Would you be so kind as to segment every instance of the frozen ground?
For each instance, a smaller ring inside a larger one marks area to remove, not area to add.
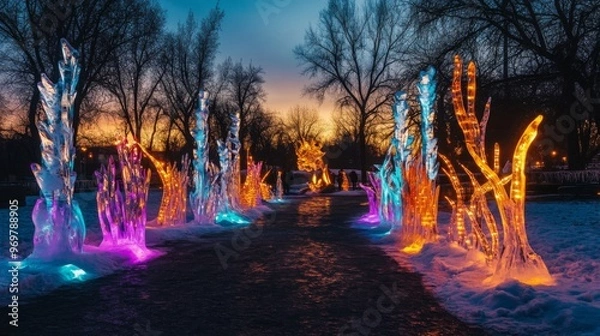
[[[97,216],[95,192],[75,193],[75,199],[79,202],[84,218],[86,226],[86,238],[83,254],[64,258],[51,263],[26,261],[21,264],[18,277],[19,292],[21,301],[43,294],[69,283],[85,281],[104,276],[119,270],[131,267],[138,263],[163,255],[165,252],[153,247],[169,240],[184,239],[190,241],[200,241],[204,235],[225,230],[222,226],[206,225],[200,226],[190,222],[184,225],[160,227],[153,226],[153,220],[149,220],[146,232],[146,240],[147,250],[142,250],[136,247],[127,247],[106,249],[98,248],[102,240],[102,234]],[[31,213],[38,196],[27,197],[27,205],[19,205],[18,214],[19,260],[24,260],[33,250],[32,240],[35,228],[31,218]],[[3,270],[0,279],[0,288],[8,289],[13,277],[5,270],[10,270],[9,255],[8,225],[1,225],[0,230],[0,237],[5,237],[0,242],[1,253],[0,266]],[[157,214],[162,193],[158,190],[150,192],[148,203],[148,219],[154,219]],[[267,206],[260,206],[245,213],[252,218],[260,217],[264,213],[271,211]],[[9,214],[8,209],[0,209],[0,222],[9,223]],[[7,290],[2,290],[0,297],[0,305],[8,302],[11,295]],[[193,218],[188,208],[188,222]]]
[[[495,287],[483,285],[490,272],[481,254],[467,251],[448,242],[442,236],[440,243],[426,246],[419,255],[411,256],[397,251],[393,244],[383,241],[377,242],[386,252],[401,264],[411,267],[424,275],[424,279],[445,307],[464,321],[478,324],[503,334],[534,335],[600,335],[600,237],[600,201],[535,201],[526,204],[527,228],[530,244],[537,253],[541,255],[556,282],[555,286],[530,286],[515,282],[508,282]],[[441,212],[439,218],[441,234],[446,233],[446,228],[443,224],[449,222],[449,214]]]

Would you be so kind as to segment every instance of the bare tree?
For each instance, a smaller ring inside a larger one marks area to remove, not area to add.
[[[306,93],[322,100],[327,93],[335,97],[338,106],[346,108],[357,116],[361,174],[362,181],[366,180],[367,128],[374,118],[384,110],[398,84],[400,65],[406,49],[406,18],[402,16],[404,12],[400,1],[388,0],[368,1],[362,8],[357,8],[353,0],[330,0],[326,8],[320,14],[320,18],[317,29],[309,28],[306,33],[304,43],[293,50],[304,67],[303,74],[317,80],[304,89]]]
[[[322,121],[317,110],[315,109],[304,106],[297,105],[292,107],[286,116],[283,120],[283,126],[289,141],[295,144],[303,141],[318,140],[322,137],[323,132]]]
[[[598,97],[600,70],[600,0],[547,1],[543,0],[507,0],[497,1],[463,0],[448,1],[436,0],[414,0],[413,4],[420,16],[420,21],[426,24],[435,25],[451,20],[458,24],[474,26],[476,33],[475,38],[486,36],[498,36],[505,46],[511,43],[516,47],[529,53],[529,59],[543,60],[543,73],[535,73],[536,78],[554,79],[560,86],[560,115],[565,116],[574,127],[562,126],[563,130],[572,129],[568,132],[561,132],[548,124],[544,126],[545,132],[559,142],[566,137],[569,156],[569,168],[582,169],[592,153],[588,147],[591,139],[585,137],[592,133],[584,131],[587,124],[600,122],[600,110],[598,102],[592,103]],[[579,103],[575,93],[578,87],[592,95],[591,100],[584,106],[586,111],[575,111],[576,117],[568,116],[575,112],[571,109]],[[532,76],[522,70],[530,70],[529,64],[518,63],[512,65],[516,78]],[[503,65],[505,78],[510,70],[507,56]]]
[[[249,63],[245,68],[241,61],[232,66],[229,75],[229,84],[225,93],[225,99],[229,102],[229,106],[239,113],[240,117],[240,133],[239,135],[241,143],[240,151],[241,157],[241,169],[245,169],[246,161],[245,159],[247,146],[247,141],[255,139],[250,139],[249,128],[254,126],[264,120],[264,110],[262,106],[266,98],[266,94],[262,85],[265,82],[263,76],[264,72],[261,67],[255,66]]]
[[[218,40],[221,24],[224,14],[220,8],[214,8],[208,13],[199,26],[191,13],[184,24],[179,24],[177,32],[166,36],[161,57],[164,74],[161,80],[161,89],[164,95],[164,111],[170,118],[170,128],[174,127],[183,139],[183,151],[191,156],[194,145],[194,138],[190,132],[194,122],[194,112],[197,106],[199,90],[208,87],[213,75],[213,65],[219,44]],[[169,133],[168,141],[178,137]]]
[[[144,20],[136,20],[154,6],[150,2],[141,0],[109,0],[89,1],[75,0],[58,2],[49,0],[4,0],[0,7],[0,39],[3,43],[3,50],[0,54],[2,66],[0,73],[9,84],[15,99],[28,103],[27,113],[29,124],[28,134],[39,144],[39,139],[36,123],[40,95],[36,85],[40,80],[42,72],[54,79],[58,78],[59,39],[65,37],[80,53],[80,63],[81,69],[75,102],[73,125],[76,137],[80,122],[86,111],[80,108],[90,92],[96,89],[104,75],[108,64],[115,55],[115,51],[128,41],[139,38],[144,31],[136,24]]]
[[[164,18],[158,7],[149,7],[143,15],[131,19],[141,21],[134,23],[139,26],[143,33],[139,38],[127,41],[122,47],[116,50],[113,59],[109,62],[107,74],[102,82],[103,87],[110,95],[119,107],[118,116],[125,122],[128,131],[136,141],[142,142],[142,132],[144,125],[151,127],[151,133],[155,134],[161,111],[156,102],[159,85],[165,70],[159,66],[160,40],[164,23]],[[152,145],[152,134],[148,139]]]

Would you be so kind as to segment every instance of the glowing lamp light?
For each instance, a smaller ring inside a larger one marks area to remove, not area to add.
[[[59,273],[68,281],[78,280],[82,281],[87,273],[85,271],[78,267],[72,264],[68,264],[63,266],[59,269]]]

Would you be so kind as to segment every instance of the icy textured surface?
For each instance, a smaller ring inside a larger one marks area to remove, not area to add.
[[[469,63],[467,72],[468,78],[466,109],[463,103],[462,84],[462,60],[457,55],[454,60],[454,68],[452,87],[452,96],[455,113],[460,127],[463,132],[467,150],[488,182],[486,184],[493,192],[502,225],[502,233],[503,239],[498,254],[494,248],[494,241],[491,249],[485,248],[485,242],[479,233],[479,240],[484,246],[488,261],[495,265],[494,281],[499,282],[515,279],[519,281],[533,285],[540,284],[552,284],[553,280],[542,258],[536,254],[529,244],[524,215],[526,181],[524,173],[527,153],[529,147],[537,135],[537,130],[542,120],[541,115],[531,121],[520,138],[513,154],[510,193],[506,192],[503,181],[489,165],[485,159],[485,148],[480,141],[484,135],[475,113],[474,103],[476,95],[476,67],[473,61]],[[479,185],[470,171],[463,166],[470,178],[475,189],[474,198],[481,198],[480,207],[483,211],[474,215],[473,210],[478,208],[472,206],[466,211],[471,221],[475,223],[474,228],[481,227],[477,223],[477,218],[482,217],[490,227],[492,239],[498,238],[494,217],[489,214],[485,198],[486,187]]]
[[[100,170],[95,173],[98,185],[97,200],[99,221],[103,234],[103,246],[136,245],[145,250],[145,233],[147,217],[146,209],[150,178],[150,171],[143,168],[141,164],[141,155],[136,146],[132,146],[123,142],[117,145],[121,174],[121,178],[119,182],[116,173],[116,166],[111,155],[107,166],[102,166]],[[123,193],[120,186],[121,182],[123,186]]]
[[[72,201],[74,185],[76,174],[73,170],[75,151],[73,144],[73,130],[72,126],[74,111],[74,103],[79,73],[78,59],[79,55],[78,51],[71,47],[67,41],[62,38],[61,42],[63,59],[58,64],[60,75],[59,83],[53,84],[44,74],[38,86],[41,94],[42,105],[46,118],[37,122],[41,142],[42,164],[32,164],[31,168],[41,190],[42,197],[37,200],[32,216],[36,228],[34,241],[35,249],[32,257],[48,260],[56,259],[63,255],[82,252],[86,228],[78,203]]]
[[[194,151],[193,166],[193,191],[190,195],[190,200],[192,211],[194,215],[195,222],[199,224],[208,223],[214,223],[214,219],[216,215],[216,197],[215,174],[215,168],[211,169],[211,164],[209,160],[208,125],[209,106],[208,92],[202,90],[199,94],[199,107],[196,111],[196,123],[193,135],[195,137],[196,147]]]

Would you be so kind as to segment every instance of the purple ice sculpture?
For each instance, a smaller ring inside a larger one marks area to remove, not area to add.
[[[72,48],[65,39],[61,39],[62,54],[63,58],[58,65],[60,76],[58,83],[53,84],[44,73],[38,86],[41,94],[41,102],[46,118],[37,122],[37,126],[41,140],[41,165],[35,163],[30,166],[41,190],[41,196],[37,201],[33,210],[32,217],[35,228],[33,257],[48,260],[53,260],[65,255],[82,252],[86,229],[82,214],[78,204],[73,198],[73,194],[76,175],[73,169],[74,165],[75,153],[73,142],[73,129],[72,124],[74,112],[74,104],[79,73],[78,59],[79,55],[78,51]]]

